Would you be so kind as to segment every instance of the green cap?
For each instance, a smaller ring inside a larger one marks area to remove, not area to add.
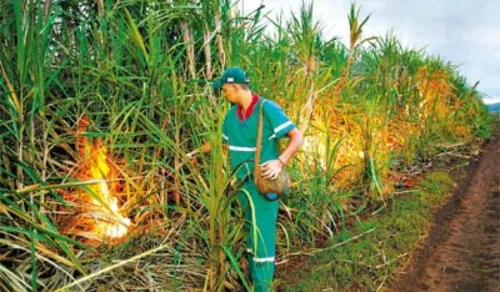
[[[245,71],[238,67],[233,67],[225,70],[223,74],[219,79],[215,80],[212,84],[212,86],[214,90],[218,90],[222,88],[222,86],[226,83],[248,84],[249,84],[249,79]]]

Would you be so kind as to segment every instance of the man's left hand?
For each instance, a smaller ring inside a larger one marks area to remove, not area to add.
[[[260,165],[260,166],[262,170],[263,171],[262,176],[267,179],[276,179],[282,170],[283,169],[283,165],[281,161],[277,159],[273,160],[271,160],[264,163]]]

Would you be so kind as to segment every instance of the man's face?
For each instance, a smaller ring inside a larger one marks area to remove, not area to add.
[[[237,103],[237,102],[239,98],[239,85],[227,83],[223,85],[222,89],[224,96],[229,102],[233,103]]]

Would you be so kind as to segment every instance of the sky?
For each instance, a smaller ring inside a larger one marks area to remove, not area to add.
[[[486,103],[500,102],[500,0],[357,0],[357,4],[361,5],[361,18],[371,13],[371,17],[364,31],[364,37],[375,36],[382,36],[392,30],[405,46],[416,48],[425,48],[426,52],[433,55],[440,55],[443,59],[460,66],[459,71],[467,78],[469,85],[473,85],[476,81],[481,81],[477,89],[484,94]],[[323,32],[328,37],[338,36],[344,43],[348,42],[348,26],[347,15],[351,0],[315,0],[313,14],[315,19],[321,22],[324,28]],[[237,5],[247,13],[264,4],[264,11],[270,11],[269,17],[273,18],[282,11],[285,18],[292,11],[298,12],[302,2],[310,3],[310,0],[244,0]]]

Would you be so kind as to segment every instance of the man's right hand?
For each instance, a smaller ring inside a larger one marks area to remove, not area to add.
[[[192,160],[195,156],[195,155],[199,153],[199,150],[196,149],[192,151],[187,154],[187,157]]]
[[[209,153],[211,150],[211,146],[209,142],[207,142],[204,144],[199,148],[195,149],[187,154],[187,157],[192,161],[190,162],[195,162],[196,160],[196,156],[200,153]]]

